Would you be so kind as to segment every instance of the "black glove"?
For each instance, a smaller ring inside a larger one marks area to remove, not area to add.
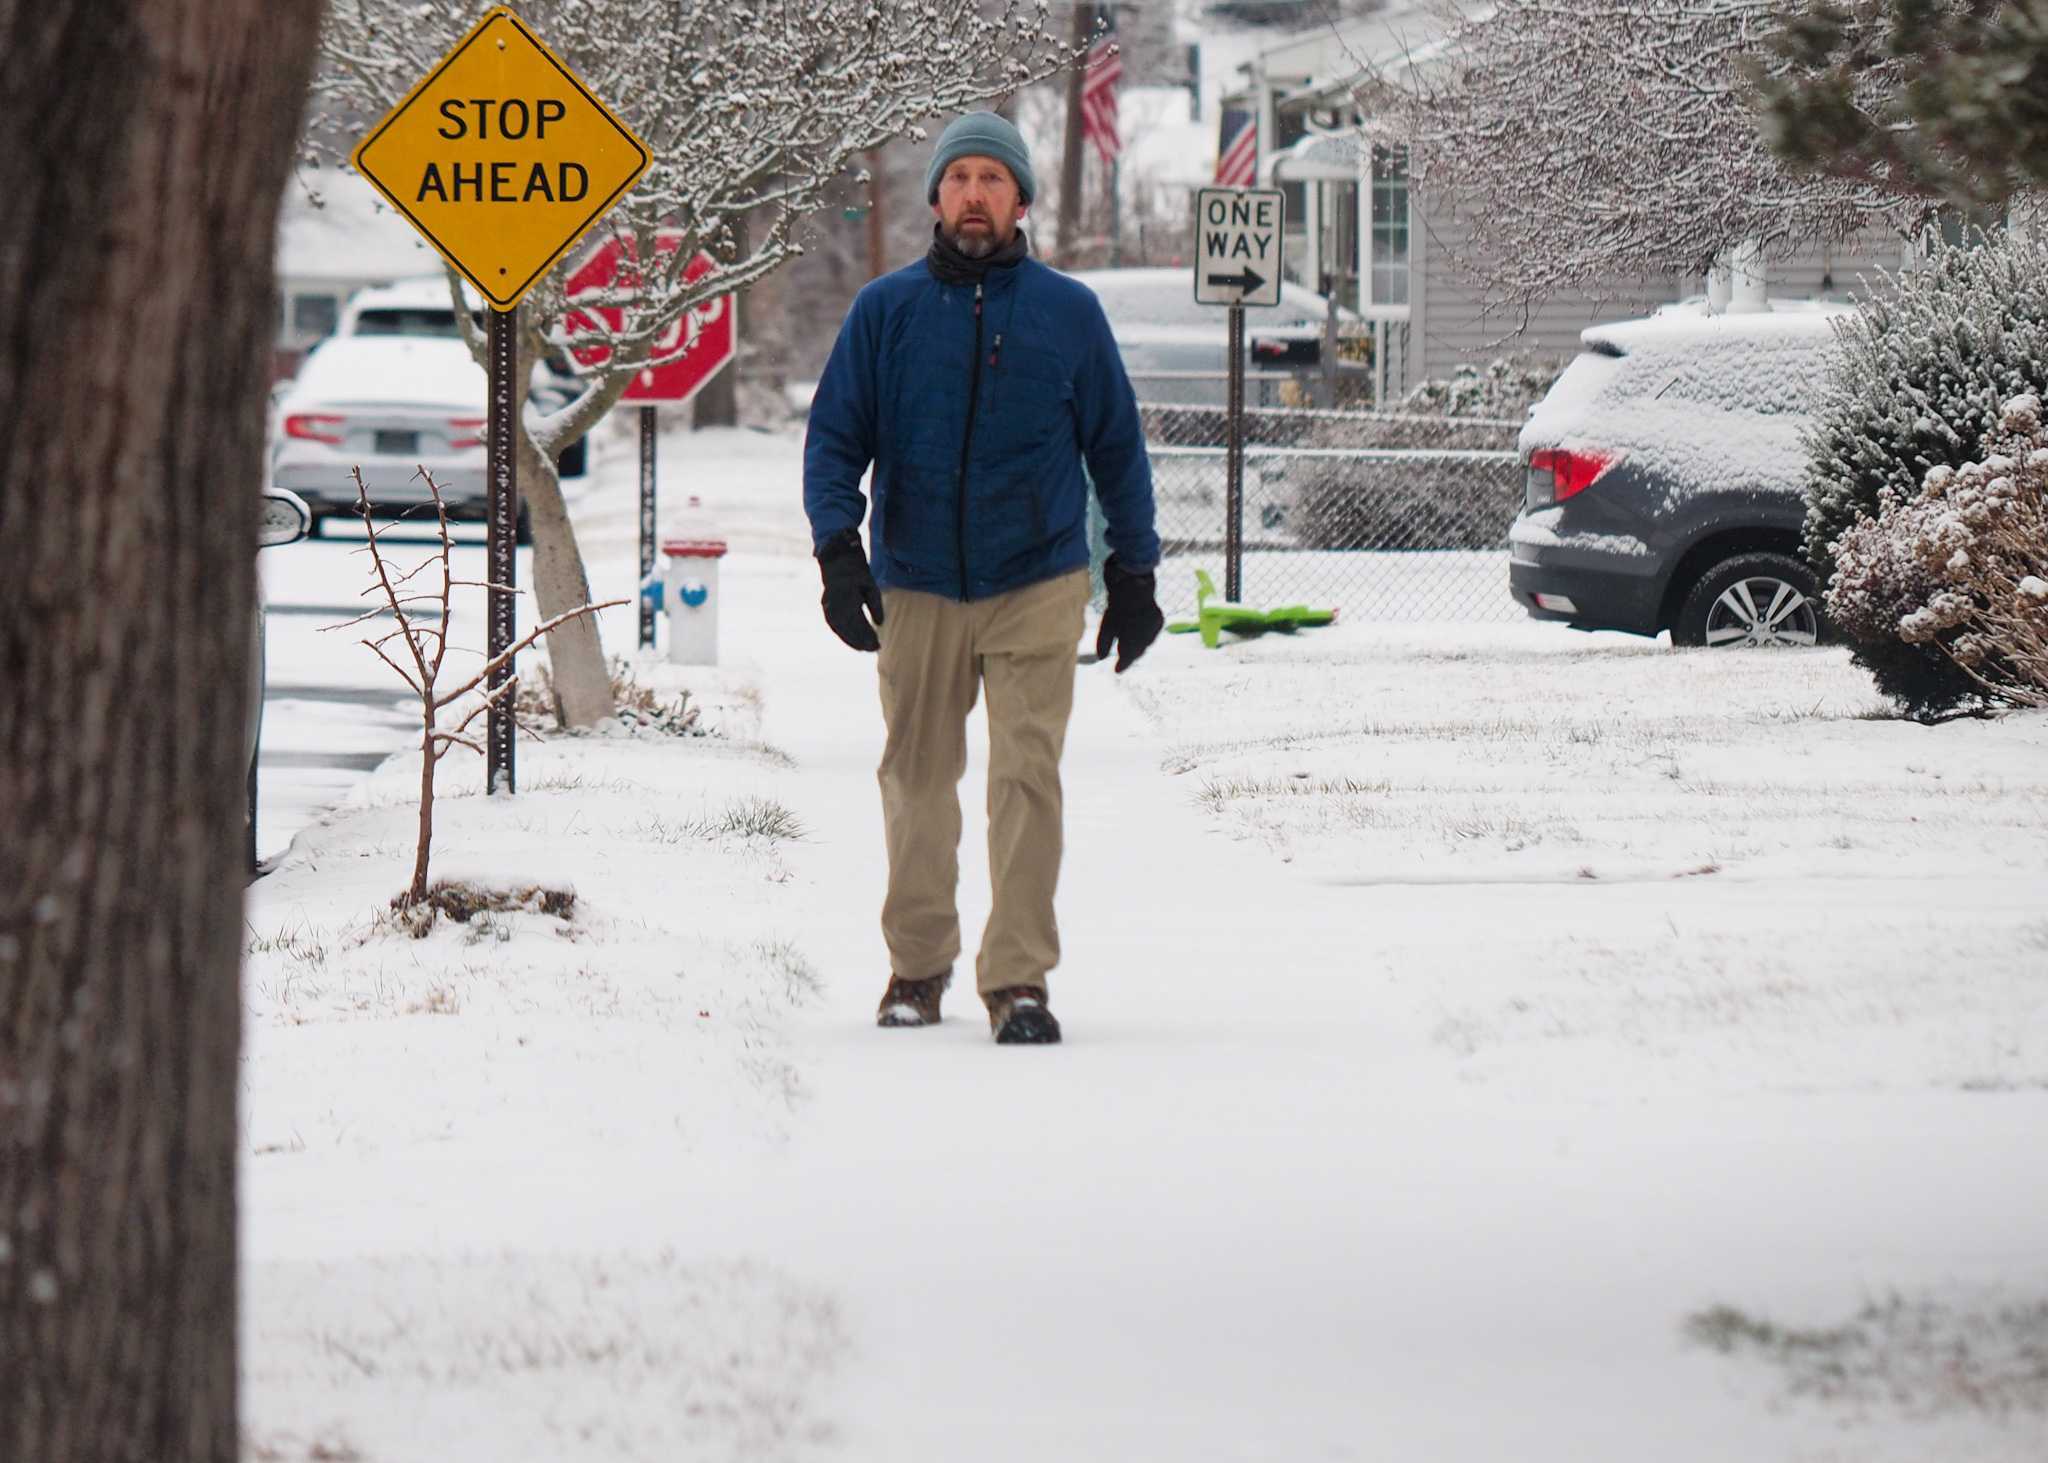
[[[880,591],[871,573],[857,531],[847,529],[826,542],[817,552],[824,586],[821,602],[828,626],[851,648],[867,652],[879,651],[880,642],[874,627],[883,622],[883,606]]]
[[[1101,620],[1096,647],[1098,660],[1107,658],[1114,642],[1118,651],[1115,669],[1120,674],[1139,659],[1160,633],[1165,620],[1156,602],[1155,574],[1151,571],[1131,572],[1124,569],[1114,554],[1110,556],[1103,569],[1108,602]]]

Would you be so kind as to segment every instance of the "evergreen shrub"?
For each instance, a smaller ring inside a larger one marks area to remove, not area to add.
[[[2015,232],[1936,246],[1923,264],[1889,281],[1891,289],[1866,299],[1841,328],[1841,340],[1810,429],[1804,550],[1824,589],[1832,589],[1844,535],[1861,520],[1877,521],[1887,491],[1899,506],[1918,501],[1929,471],[1981,462],[2000,431],[2005,404],[2017,397],[2048,392],[2048,242]],[[1985,700],[1985,687],[1936,642],[1904,640],[1875,613],[1852,612],[1833,624],[1884,693],[1922,717]],[[1897,583],[1885,592],[1924,605],[1923,585]],[[1876,587],[1865,572],[1858,593],[1868,596]]]

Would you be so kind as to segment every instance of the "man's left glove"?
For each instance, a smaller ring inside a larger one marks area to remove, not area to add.
[[[1141,656],[1159,635],[1165,619],[1156,602],[1155,574],[1151,571],[1133,572],[1125,570],[1113,553],[1104,564],[1107,605],[1101,621],[1096,648],[1098,660],[1107,658],[1113,643],[1117,649],[1116,672],[1122,673]]]
[[[878,652],[881,643],[874,627],[883,623],[883,604],[879,588],[873,578],[858,533],[850,528],[829,539],[817,552],[824,587],[821,602],[828,626],[851,648],[867,652]]]

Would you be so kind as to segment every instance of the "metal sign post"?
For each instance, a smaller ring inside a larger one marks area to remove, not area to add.
[[[1280,297],[1285,206],[1284,194],[1278,189],[1205,188],[1198,191],[1194,287],[1195,302],[1228,308],[1228,359],[1225,554],[1225,598],[1241,602],[1243,546],[1243,435],[1245,340],[1245,306],[1276,305]]]
[[[487,420],[488,526],[488,657],[494,660],[511,647],[516,638],[516,552],[518,497],[514,433],[520,429],[517,371],[518,309],[488,311],[488,416]],[[515,794],[515,724],[511,705],[495,698],[487,715],[487,794]],[[495,697],[514,673],[510,662],[491,671],[486,688]]]
[[[653,599],[647,592],[654,573],[656,546],[656,408],[648,403],[639,409],[640,487],[639,514],[640,550],[639,561],[640,585],[638,646],[643,649],[655,645],[655,611]]]
[[[1245,342],[1243,305],[1233,304],[1228,309],[1229,365],[1228,369],[1225,561],[1225,599],[1241,604],[1243,543],[1243,415]]]

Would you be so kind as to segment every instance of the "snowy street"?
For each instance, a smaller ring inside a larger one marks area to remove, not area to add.
[[[972,992],[971,951],[986,913],[981,712],[963,792],[962,923],[969,942],[941,1027],[885,1032],[872,1023],[886,973],[875,665],[830,634],[798,502],[801,435],[666,433],[661,476],[666,526],[695,491],[733,543],[722,570],[721,665],[633,661],[664,695],[687,689],[710,736],[623,733],[522,741],[517,799],[486,801],[475,758],[444,764],[436,877],[574,889],[568,917],[533,911],[442,925],[423,941],[380,918],[410,873],[418,754],[289,794],[249,896],[243,1153],[246,1456],[504,1463],[504,1460],[2033,1460],[2048,1351],[2048,712],[1926,727],[1890,718],[1866,677],[1836,649],[1743,655],[1549,627],[1372,623],[1204,647],[1168,634],[1123,678],[1082,668],[1065,763],[1064,959],[1050,997],[1068,1032],[1058,1048],[999,1049]],[[571,503],[598,598],[631,594],[636,577],[630,425],[605,428],[583,495]],[[387,668],[307,614],[271,618],[269,676],[277,686],[402,690]],[[354,600],[361,562],[329,544],[273,550],[272,604]],[[265,749],[333,746],[324,717],[387,714],[331,698],[273,705]],[[339,734],[350,749],[402,745],[398,710]],[[606,612],[606,647],[629,654],[631,608]]]

